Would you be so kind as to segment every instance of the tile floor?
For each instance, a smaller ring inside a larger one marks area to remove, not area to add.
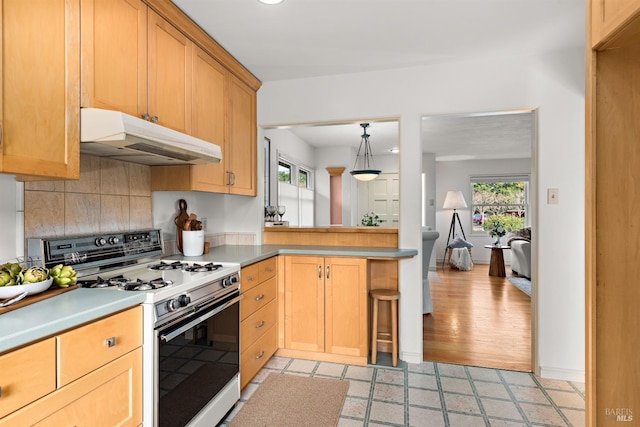
[[[402,364],[395,368],[375,365],[365,367],[278,357],[273,357],[264,368],[243,391],[240,402],[222,425],[228,423],[269,373],[282,373],[344,379],[351,382],[338,427],[383,426],[459,426],[463,427],[488,426],[585,426],[585,395],[584,384],[564,381],[542,379],[527,373],[430,362],[419,364]]]

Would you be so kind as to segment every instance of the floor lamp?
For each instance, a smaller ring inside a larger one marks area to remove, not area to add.
[[[449,230],[447,241],[445,248],[445,255],[443,261],[443,268],[446,261],[450,241],[455,239],[456,221],[459,226],[464,239],[467,240],[458,214],[457,209],[467,208],[466,202],[461,191],[448,191],[445,198],[443,209],[453,209],[453,213]]]

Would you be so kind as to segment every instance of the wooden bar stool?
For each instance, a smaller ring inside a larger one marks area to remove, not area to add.
[[[400,294],[398,291],[386,289],[378,289],[369,291],[373,300],[372,327],[371,333],[372,337],[371,360],[372,364],[376,364],[377,358],[377,343],[392,343],[392,365],[397,367],[398,351],[398,323],[397,319],[398,305]],[[387,339],[382,339],[378,337],[378,308],[380,301],[389,301],[391,308],[391,323],[392,327],[391,334],[391,340]]]

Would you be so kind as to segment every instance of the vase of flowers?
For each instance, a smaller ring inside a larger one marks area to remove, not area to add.
[[[364,226],[378,226],[382,223],[381,222],[378,216],[373,212],[369,213],[365,213],[360,223]]]
[[[505,224],[500,217],[500,215],[496,215],[485,219],[483,225],[483,229],[489,233],[489,235],[495,238],[494,246],[500,246],[500,239],[508,232],[507,228]]]

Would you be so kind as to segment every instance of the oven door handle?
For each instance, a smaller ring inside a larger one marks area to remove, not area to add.
[[[167,333],[160,334],[159,338],[165,342],[169,342],[169,341],[202,322],[214,316],[219,313],[225,309],[238,302],[243,298],[243,295],[239,295],[239,296],[208,312],[194,319],[188,323],[178,328]]]

